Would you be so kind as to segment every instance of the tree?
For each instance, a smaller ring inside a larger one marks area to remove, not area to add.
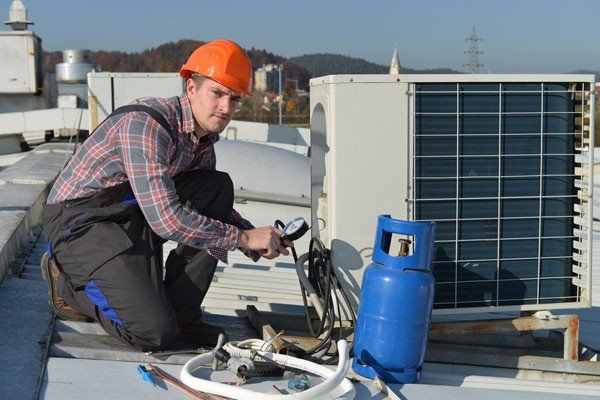
[[[289,98],[286,103],[285,110],[285,112],[289,115],[294,115],[295,117],[297,110],[298,102],[297,98]]]

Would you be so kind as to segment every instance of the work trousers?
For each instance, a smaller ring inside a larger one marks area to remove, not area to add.
[[[180,322],[198,320],[201,316],[201,304],[210,285],[218,262],[207,251],[180,244],[168,256],[163,280],[162,253],[161,248],[164,241],[153,232],[133,198],[129,182],[99,191],[90,197],[65,201],[59,204],[46,205],[44,211],[44,232],[52,250],[52,255],[62,273],[57,286],[59,294],[69,305],[98,322],[110,335],[144,351],[163,349],[175,340],[181,333]],[[174,178],[177,193],[182,203],[208,217],[228,223],[233,209],[233,185],[228,174],[218,171],[200,170],[180,174]]]

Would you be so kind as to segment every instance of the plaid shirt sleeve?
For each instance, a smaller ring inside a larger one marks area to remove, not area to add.
[[[115,146],[121,157],[132,188],[139,205],[150,226],[159,236],[198,248],[210,248],[212,254],[227,264],[227,250],[232,251],[236,249],[241,233],[240,228],[207,217],[182,205],[176,192],[173,180],[169,177],[168,170],[170,152],[174,151],[169,134],[153,119],[140,115],[135,115],[125,123],[120,132],[116,135]],[[243,227],[247,222],[240,217],[235,221]]]
[[[230,218],[230,222],[235,226],[242,230],[255,229],[254,225],[249,221],[245,219],[233,208]],[[212,152],[206,154],[204,158],[199,158],[196,168],[205,168],[215,170],[216,168],[216,158],[213,150]],[[261,256],[259,252],[257,251],[245,249],[238,247],[240,251],[255,262],[259,260]],[[210,249],[211,254],[220,259],[222,259],[217,254],[221,249]]]
[[[231,220],[234,225],[243,230],[253,229],[254,227],[249,221],[245,219],[233,208],[232,213]],[[239,248],[237,248],[249,258],[256,262],[261,258],[260,253],[256,251]]]

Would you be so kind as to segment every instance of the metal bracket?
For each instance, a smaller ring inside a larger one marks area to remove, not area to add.
[[[496,319],[472,321],[462,321],[438,323],[432,323],[430,327],[430,336],[434,337],[439,336],[492,333],[516,331],[523,332],[528,331],[558,329],[565,329],[564,334],[564,359],[570,361],[578,361],[579,315],[561,315],[550,318],[543,319],[533,316],[521,317],[509,319]]]

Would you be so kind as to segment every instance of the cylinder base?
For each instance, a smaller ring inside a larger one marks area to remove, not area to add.
[[[356,356],[353,360],[352,367],[356,373],[364,377],[372,379],[378,377],[386,383],[401,383],[399,384],[415,383],[420,380],[421,369],[407,369],[400,371],[377,370],[361,361]]]

